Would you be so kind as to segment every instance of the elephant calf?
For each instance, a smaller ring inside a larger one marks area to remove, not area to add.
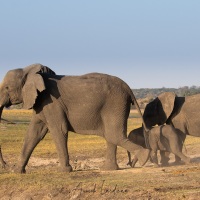
[[[6,163],[3,159],[1,148],[1,145],[0,148],[0,161],[3,169],[4,168],[5,168]]]
[[[185,156],[182,152],[181,147],[178,136],[174,127],[170,125],[160,125],[162,126],[158,126],[151,128],[151,129],[148,133],[148,139],[147,139],[151,150],[150,157],[152,162],[157,166],[158,166],[157,150],[160,150],[160,152],[171,152],[177,156],[186,163],[190,163],[190,158]],[[133,142],[144,147],[146,147],[145,141],[143,133],[143,129],[141,126],[140,128],[132,130],[129,134],[128,138]],[[128,152],[129,162],[128,164],[134,167],[137,161],[136,157],[132,162],[130,152]]]

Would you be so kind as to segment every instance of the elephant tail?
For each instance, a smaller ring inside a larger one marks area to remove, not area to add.
[[[132,101],[132,104],[135,105],[136,108],[140,115],[142,119],[143,128],[144,128],[147,133],[149,130],[146,125],[144,121],[143,116],[137,101],[133,93],[132,93],[131,97]]]
[[[143,134],[145,139],[146,148],[150,149],[149,140],[149,131],[150,131],[147,127],[144,120],[143,115],[141,111],[138,103],[136,99],[134,94],[133,93],[131,89],[130,88],[131,94],[131,99],[133,106],[134,104],[136,108],[140,115],[142,119],[143,130]]]
[[[135,106],[139,113],[142,119],[143,129],[143,134],[145,139],[145,143],[147,148],[150,149],[149,140],[149,136],[148,132],[149,134],[149,129],[147,127],[143,118],[143,116],[137,101],[133,93],[132,94],[132,102]]]

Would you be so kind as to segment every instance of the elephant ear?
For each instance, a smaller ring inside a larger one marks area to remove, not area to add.
[[[35,103],[39,92],[41,92],[45,90],[45,84],[41,75],[39,74],[29,74],[26,79],[25,83],[22,89],[23,107],[25,109],[29,109],[33,108],[33,107]]]
[[[174,108],[174,105],[176,94],[172,92],[165,92],[161,94],[157,97],[158,99],[157,107],[158,113],[158,115],[160,119],[160,124],[162,124],[166,123],[167,120],[171,114]]]
[[[56,73],[48,67],[41,64],[33,64],[31,65],[30,65],[26,67],[23,69],[24,73],[25,74],[29,74],[34,73],[32,74],[39,73],[45,73],[55,75]]]

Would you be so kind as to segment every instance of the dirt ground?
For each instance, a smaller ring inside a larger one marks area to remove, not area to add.
[[[28,174],[16,178],[15,181],[19,181],[14,185],[9,183],[6,185],[0,182],[0,200],[21,199],[29,200],[40,199],[46,200],[51,199],[59,200],[66,199],[142,199],[157,199],[184,199],[195,200],[200,199],[200,147],[199,143],[194,145],[188,145],[187,148],[188,155],[192,158],[192,163],[185,165],[173,165],[174,157],[172,154],[171,157],[170,166],[155,168],[150,161],[143,167],[140,167],[137,163],[135,168],[131,168],[126,165],[127,161],[126,153],[118,159],[121,170],[113,171],[100,171],[99,167],[103,164],[104,158],[92,158],[81,156],[78,158],[72,158],[73,162],[72,163],[74,171],[69,175],[61,173],[56,174],[53,170],[57,169],[58,160],[54,158],[50,159],[36,157],[32,157],[27,168]],[[58,185],[58,183],[48,185],[48,182],[43,183],[43,179],[46,179],[49,178],[49,182],[60,179],[66,179],[66,184],[62,183]],[[36,179],[39,183],[32,182],[34,178],[29,178],[25,186],[21,187],[19,182],[22,181],[26,182],[26,177],[30,176],[37,177],[41,176],[41,180]],[[5,177],[6,173],[0,174],[0,175]],[[43,173],[43,171],[48,171],[49,173]],[[34,183],[34,187],[30,184]],[[5,179],[0,179],[1,181]]]

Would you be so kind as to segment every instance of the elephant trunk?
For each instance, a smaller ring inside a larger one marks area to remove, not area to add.
[[[16,123],[2,118],[2,114],[4,106],[0,106],[0,124],[3,120],[5,123],[14,124]]]
[[[145,139],[145,143],[147,148],[150,149],[149,138],[149,136],[150,130],[146,131],[144,127],[143,128],[143,134]]]
[[[142,114],[140,108],[136,99],[134,95],[132,97],[132,102],[133,100],[135,107],[136,105],[136,108],[138,111],[142,119],[143,135],[144,133],[145,143],[147,148],[150,149],[149,140],[149,133],[150,129],[148,128],[147,127]]]
[[[2,114],[4,106],[0,106],[0,123],[1,121],[2,117],[1,119],[2,115]]]

